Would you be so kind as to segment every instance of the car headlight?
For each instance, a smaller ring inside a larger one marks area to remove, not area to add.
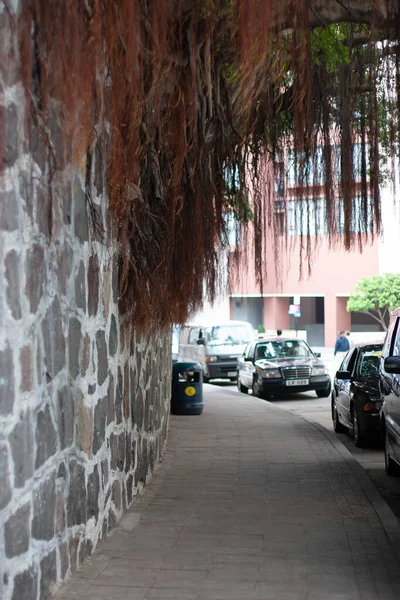
[[[260,371],[261,376],[264,378],[281,378],[281,375],[279,369],[264,369]]]
[[[328,370],[323,366],[315,366],[312,368],[311,375],[312,376],[317,376],[326,375],[328,374]]]
[[[205,362],[214,362],[218,361],[218,356],[208,356],[207,358],[206,356]]]

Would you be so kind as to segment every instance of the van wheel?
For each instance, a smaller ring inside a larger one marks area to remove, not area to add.
[[[356,409],[353,407],[352,417],[353,427],[353,438],[356,446],[360,448],[362,448],[365,444],[365,437],[360,428],[359,420],[358,417]]]
[[[203,383],[208,383],[210,381],[209,377],[203,376]]]

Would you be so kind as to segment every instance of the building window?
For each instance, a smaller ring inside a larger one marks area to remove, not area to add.
[[[353,145],[352,154],[352,158],[354,181],[361,181],[362,177],[362,143],[357,143]],[[341,179],[341,146],[337,145],[334,149],[335,181],[339,182]],[[368,182],[369,179],[370,164],[369,155],[369,146],[367,143],[365,146],[366,174],[366,178]]]
[[[316,199],[307,199],[291,200],[287,202],[287,227],[289,236],[309,236],[327,233],[327,228],[325,214],[325,198],[318,198]]]
[[[289,151],[287,157],[287,181],[289,186],[310,185],[322,185],[325,178],[325,166],[324,147],[318,147],[313,156],[308,156],[304,153],[296,153],[292,150]]]
[[[241,244],[241,224],[236,218],[234,212],[227,212],[224,217],[225,223],[226,241],[229,246],[237,246]]]
[[[367,199],[366,205],[364,205],[364,200],[360,195],[352,199],[352,208],[350,220],[350,231],[353,233],[371,233],[374,229],[374,207],[372,198],[368,196]],[[336,199],[335,210],[336,233],[344,233],[345,227],[345,219],[343,198]]]

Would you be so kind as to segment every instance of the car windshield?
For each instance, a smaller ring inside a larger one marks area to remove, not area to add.
[[[224,326],[217,326],[207,329],[206,334],[207,346],[236,345],[243,345],[254,339],[255,335],[252,327],[245,325],[228,325]]]
[[[377,377],[379,372],[379,363],[380,357],[382,353],[382,348],[380,347],[375,349],[363,352],[361,358],[359,373],[361,377]]]
[[[258,344],[256,348],[256,360],[265,359],[286,358],[310,357],[314,356],[308,345],[303,340],[283,340],[281,341],[271,341]]]

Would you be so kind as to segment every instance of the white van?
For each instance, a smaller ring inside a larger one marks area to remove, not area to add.
[[[211,379],[229,379],[235,382],[237,374],[237,359],[243,352],[248,342],[256,339],[257,333],[249,322],[232,320],[223,323],[207,324],[202,325],[196,324],[189,324],[182,327],[180,335],[179,350],[179,361],[193,361],[198,362],[203,366],[205,383]]]

